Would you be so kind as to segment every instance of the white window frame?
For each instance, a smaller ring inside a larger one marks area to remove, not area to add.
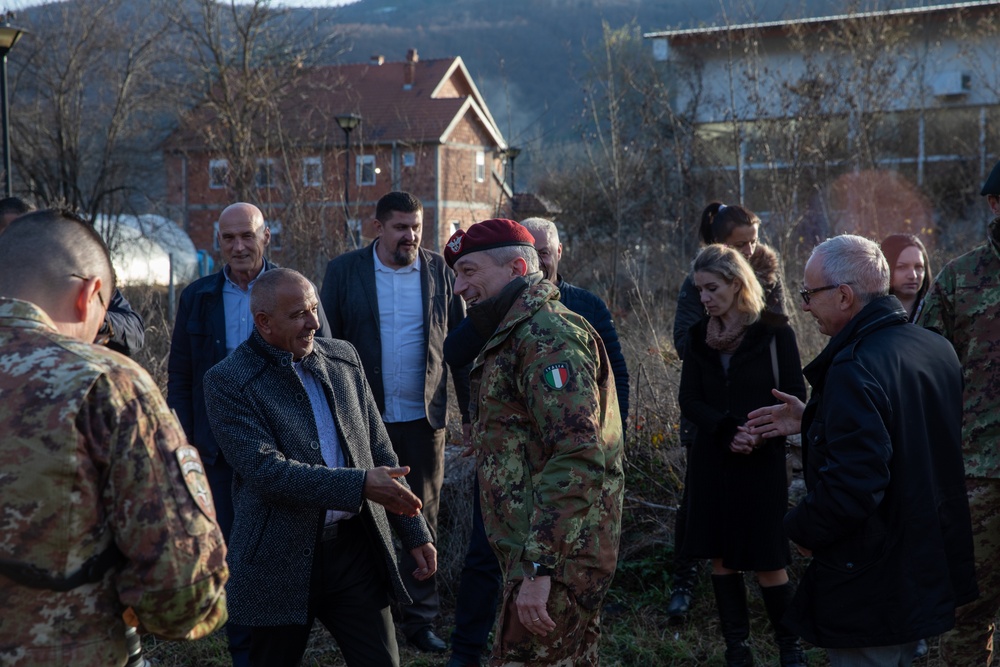
[[[272,188],[276,186],[275,165],[275,160],[271,158],[258,158],[257,163],[257,167],[254,178],[256,187],[259,189]],[[266,173],[267,177],[266,182],[262,180],[261,176]],[[266,172],[261,169],[266,167]]]
[[[372,186],[376,185],[376,180],[377,170],[376,166],[375,155],[358,155],[356,158],[356,182],[358,186]]]
[[[273,252],[282,250],[282,222],[279,220],[271,220],[266,222],[266,226],[270,231],[270,239],[269,246]]]
[[[480,183],[484,182],[486,177],[485,158],[485,152],[480,150],[476,152],[475,161],[476,159],[475,174],[476,181]]]
[[[302,160],[302,168],[303,186],[308,187],[319,187],[323,185],[323,165],[321,157],[304,157]]]
[[[209,189],[224,189],[228,187],[230,171],[228,160],[224,159],[211,159],[209,163]],[[221,178],[216,178],[217,175],[221,175]]]

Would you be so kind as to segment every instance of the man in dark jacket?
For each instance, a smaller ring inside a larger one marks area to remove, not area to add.
[[[436,551],[420,511],[421,503],[401,479],[409,470],[399,466],[355,349],[343,340],[314,338],[318,327],[318,299],[313,286],[303,275],[288,269],[273,269],[259,277],[250,300],[255,326],[250,338],[205,375],[205,397],[212,429],[234,472],[233,499],[236,515],[228,553],[232,576],[227,590],[230,618],[252,629],[251,666],[299,665],[315,618],[335,637],[349,666],[398,667],[399,660],[389,607],[390,596],[404,603],[409,599],[397,569],[389,529],[390,523],[417,565],[416,577],[430,579],[436,570]]]
[[[357,349],[394,449],[401,462],[411,469],[406,481],[423,503],[423,513],[432,535],[436,535],[443,477],[447,414],[447,378],[451,376],[466,433],[469,421],[469,369],[466,364],[446,366],[442,350],[445,336],[465,318],[465,305],[454,292],[454,276],[440,254],[420,247],[423,228],[423,205],[419,199],[407,192],[390,192],[379,199],[373,223],[379,238],[367,247],[340,255],[328,264],[320,298],[329,315],[331,336],[350,342]],[[400,628],[409,643],[424,652],[444,652],[447,644],[434,633],[433,622],[440,608],[436,580],[411,577],[415,565],[404,551],[402,558],[403,579],[413,603],[400,610]]]
[[[960,363],[948,342],[936,334],[907,324],[907,314],[895,296],[888,296],[889,269],[876,243],[857,236],[842,235],[816,246],[806,266],[802,291],[803,307],[831,340],[819,356],[803,370],[814,390],[808,404],[776,391],[783,403],[750,413],[752,432],[768,436],[803,432],[807,495],[785,518],[786,533],[803,554],[813,558],[801,582],[785,625],[813,644],[827,648],[832,666],[867,664],[909,665],[919,639],[946,631],[954,626],[955,608],[978,596],[973,564],[971,529],[961,449],[962,383]]]
[[[248,338],[254,326],[249,304],[253,286],[261,274],[275,267],[263,256],[271,237],[262,212],[252,204],[236,203],[223,210],[218,221],[218,239],[224,266],[219,272],[196,280],[183,290],[175,319],[168,362],[168,386],[167,403],[175,412],[190,443],[197,448],[204,463],[214,499],[218,522],[228,543],[233,523],[232,485],[233,471],[219,447],[208,420],[203,381],[205,373]],[[248,663],[249,635],[231,622],[227,627],[234,667],[245,667]],[[318,336],[328,336],[329,326],[320,305]]]

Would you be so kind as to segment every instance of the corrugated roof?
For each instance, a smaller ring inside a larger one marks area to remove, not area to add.
[[[1000,2],[993,0],[943,4],[920,7],[904,8],[807,18],[696,28],[659,31],[644,33],[644,38],[665,38],[669,39],[689,37],[706,37],[714,34],[752,30],[781,29],[795,25],[810,25],[879,17],[908,16],[979,8],[1000,7]]]

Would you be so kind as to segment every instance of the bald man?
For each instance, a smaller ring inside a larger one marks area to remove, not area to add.
[[[390,598],[405,604],[410,600],[397,569],[390,526],[417,566],[413,576],[426,581],[436,571],[436,550],[420,510],[421,502],[403,479],[410,469],[400,466],[367,380],[358,352],[344,339],[315,339],[319,301],[314,286],[298,272],[280,268],[265,273],[259,280],[251,301],[256,327],[250,338],[205,375],[206,404],[214,433],[234,469],[234,505],[237,516],[231,541],[233,574],[228,591],[231,617],[252,628],[252,667],[299,666],[315,619],[320,621],[336,640],[349,667],[400,667],[390,608]]]
[[[232,485],[233,473],[211,430],[206,409],[203,381],[205,373],[250,337],[253,327],[250,299],[255,281],[264,273],[276,266],[265,258],[265,251],[270,241],[270,233],[260,209],[250,203],[235,203],[223,210],[218,221],[218,241],[224,263],[222,270],[191,283],[182,293],[175,321],[168,364],[168,403],[176,412],[191,444],[197,448],[205,464],[214,497],[219,523],[228,543],[233,521]],[[234,667],[244,667],[249,664],[249,633],[231,623],[227,628]],[[330,328],[320,306],[318,336],[326,336]]]
[[[0,238],[0,427],[1,506],[7,508],[0,554],[0,654],[24,665],[124,665],[127,659],[124,608],[131,623],[166,639],[196,639],[215,631],[225,620],[226,552],[199,456],[189,445],[152,379],[139,365],[92,342],[102,325],[116,283],[106,245],[88,223],[65,212],[46,210],[19,217]]]

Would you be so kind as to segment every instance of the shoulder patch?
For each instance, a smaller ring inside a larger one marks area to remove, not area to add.
[[[177,459],[185,485],[192,498],[201,510],[213,521],[217,521],[213,500],[210,493],[206,474],[200,456],[195,448],[190,446],[183,446],[176,450]]]
[[[562,363],[551,364],[543,370],[543,378],[546,384],[552,389],[561,390],[568,383],[570,374],[568,364]]]

